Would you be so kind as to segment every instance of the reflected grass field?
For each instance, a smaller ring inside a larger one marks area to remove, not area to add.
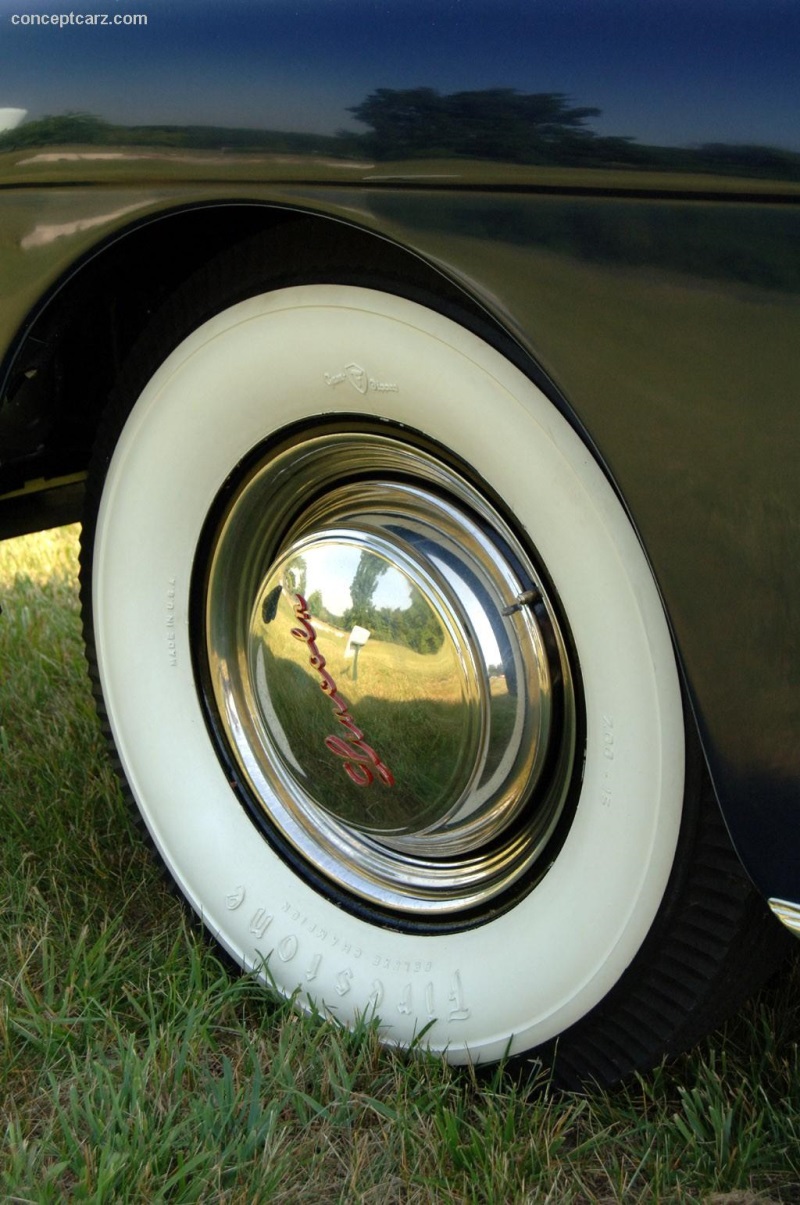
[[[519,164],[458,157],[418,158],[369,162],[362,155],[352,158],[335,152],[314,154],[261,151],[241,152],[196,148],[157,147],[149,145],[67,145],[0,151],[0,182],[18,184],[72,184],[78,174],[82,183],[125,184],[132,181],[157,184],[187,181],[295,182],[328,181],[338,174],[343,180],[368,181],[421,178],[430,184],[459,182],[473,186],[516,186],[669,192],[696,192],[797,195],[800,191],[798,182],[684,170]]]
[[[372,1024],[351,1035],[327,1020],[297,1016],[285,1002],[275,1001],[253,977],[233,975],[199,935],[163,880],[123,799],[105,755],[83,664],[76,588],[77,530],[73,528],[0,544],[0,909],[0,1111],[5,1138],[0,1159],[0,1197],[9,1202],[93,1201],[454,1203],[535,1202],[571,1203],[692,1202],[739,1205],[800,1201],[800,976],[795,967],[699,1049],[611,1094],[558,1095],[541,1079],[451,1070],[419,1052],[410,1059],[380,1048]]]
[[[388,786],[377,777],[367,785],[351,780],[345,771],[347,729],[338,724],[331,696],[320,689],[319,675],[309,666],[310,646],[292,636],[298,618],[284,592],[259,653],[262,674],[289,749],[299,753],[316,801],[346,821],[385,832],[418,824],[424,814],[437,819],[445,801],[458,798],[474,768],[471,760],[478,708],[466,706],[449,645],[445,643],[436,652],[426,653],[372,636],[356,661],[346,655],[347,632],[316,621],[314,633],[336,687],[337,697],[393,780]],[[333,737],[341,751],[336,755],[326,743]]]

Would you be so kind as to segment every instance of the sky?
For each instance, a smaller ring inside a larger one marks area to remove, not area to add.
[[[500,87],[567,93],[576,104],[599,107],[603,113],[589,124],[599,133],[628,136],[660,145],[683,145],[709,141],[754,142],[800,150],[800,2],[796,0],[225,0],[0,0],[0,107],[25,107],[31,117],[82,110],[122,124],[207,124],[332,133],[341,128],[362,129],[347,110],[377,88],[433,87],[442,92]],[[83,16],[103,12],[113,16],[146,15],[146,26],[30,25],[12,20],[34,14]]]

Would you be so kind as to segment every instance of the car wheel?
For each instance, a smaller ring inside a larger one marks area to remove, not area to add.
[[[181,892],[222,947],[243,967],[266,969],[277,990],[351,1025],[374,1013],[387,1043],[407,1048],[419,1039],[454,1062],[483,1063],[539,1050],[569,1078],[610,1081],[668,1051],[705,1011],[753,902],[724,840],[727,903],[707,889],[708,932],[681,945],[688,981],[664,992],[676,975],[659,969],[684,922],[708,810],[693,786],[688,800],[682,696],[667,621],[645,556],[616,493],[579,437],[541,390],[497,349],[437,309],[376,288],[298,283],[228,302],[218,278],[210,298],[189,289],[134,356],[110,413],[91,471],[83,559],[87,644],[119,765],[154,843]]]

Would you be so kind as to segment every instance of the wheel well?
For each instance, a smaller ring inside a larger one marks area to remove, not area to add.
[[[86,469],[99,419],[124,362],[154,312],[181,283],[221,253],[261,232],[302,224],[307,257],[322,274],[344,264],[402,282],[404,291],[422,290],[469,305],[461,290],[416,254],[376,234],[340,220],[274,205],[219,203],[172,212],[133,226],[92,251],[45,298],[15,350],[0,402],[0,440],[8,457],[0,469],[0,494],[22,489],[34,478],[44,482],[82,473]],[[276,278],[292,268],[291,262],[274,263]],[[280,257],[280,237],[273,241]],[[296,236],[287,242],[297,247]]]

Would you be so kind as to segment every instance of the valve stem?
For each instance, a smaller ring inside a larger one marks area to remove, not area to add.
[[[529,589],[516,596],[513,603],[503,608],[502,615],[505,617],[509,616],[520,610],[525,606],[529,606],[541,598],[540,593],[535,589]]]

